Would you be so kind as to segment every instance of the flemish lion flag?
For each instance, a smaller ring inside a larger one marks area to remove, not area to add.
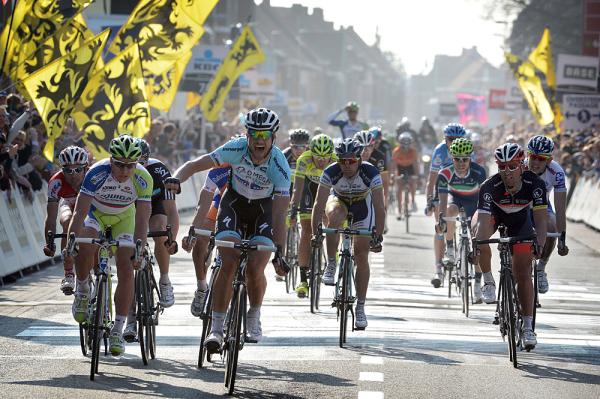
[[[506,60],[514,74],[523,93],[528,103],[530,109],[537,121],[541,126],[545,126],[554,122],[554,113],[550,104],[547,99],[543,89],[541,81],[536,74],[534,65],[527,60],[521,60],[518,56],[509,53],[505,53]]]
[[[545,74],[548,87],[555,89],[556,85],[555,69],[554,66],[550,42],[550,32],[548,28],[545,28],[541,39],[538,45],[529,55],[528,59],[533,65]]]
[[[235,81],[243,71],[257,64],[264,62],[265,55],[250,28],[246,26],[223,61],[217,72],[203,96],[202,95],[201,108],[207,121],[216,121],[229,91]]]
[[[108,62],[102,70],[97,70],[91,79],[75,109],[73,117],[79,129],[85,132],[83,139],[87,146],[98,160],[108,157],[108,147],[111,139],[120,134],[127,133],[137,137],[142,137],[148,132],[150,125],[150,113],[142,71],[138,46],[134,44]]]
[[[161,72],[153,73],[149,75],[145,73],[147,95],[149,104],[153,107],[163,111],[168,112],[175,97],[180,81],[183,76],[186,66],[191,58],[193,52],[189,51],[181,57],[173,59],[168,59],[150,62],[150,66],[144,63],[144,69],[147,71],[163,71]]]
[[[66,122],[89,81],[96,63],[100,57],[109,34],[109,29],[85,43],[73,52],[55,60],[46,66],[39,69],[22,82],[39,112],[48,132],[48,141],[44,149],[44,154],[48,160],[54,160],[54,140],[61,134]]]

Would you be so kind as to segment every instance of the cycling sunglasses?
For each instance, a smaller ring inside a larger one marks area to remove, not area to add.
[[[78,167],[73,168],[63,167],[62,169],[63,173],[69,175],[74,174],[78,174],[82,172],[85,168],[86,167],[80,166]]]
[[[321,156],[313,155],[314,160],[317,161],[326,162],[324,161],[329,161],[331,160],[331,156]]]
[[[498,166],[498,170],[501,172],[507,172],[505,171],[513,172],[519,169],[521,165],[520,163],[516,164],[499,164]]]
[[[274,132],[269,130],[262,130],[248,129],[247,131],[248,135],[254,139],[267,139],[271,138],[274,134]]]
[[[113,158],[112,161],[113,164],[117,167],[121,169],[132,169],[136,167],[137,163],[137,161],[131,162],[125,162],[119,161]]]
[[[341,158],[337,161],[341,164],[346,166],[353,165],[359,162],[359,159],[357,158]]]
[[[546,161],[550,159],[552,157],[550,156],[544,155],[540,155],[529,152],[528,155],[529,158],[534,160],[541,161]]]
[[[457,162],[461,162],[465,163],[470,161],[470,157],[453,157],[453,160]]]
[[[297,144],[294,144],[290,146],[295,149],[299,149],[306,150],[308,147],[308,145]]]

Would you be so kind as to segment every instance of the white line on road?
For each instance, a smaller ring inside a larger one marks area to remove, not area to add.
[[[383,373],[379,372],[363,372],[361,371],[359,375],[359,381],[366,381],[383,382],[384,378],[384,377]]]
[[[358,394],[358,399],[384,399],[384,394],[383,392],[375,391],[359,391]]]
[[[383,363],[383,357],[379,356],[361,356],[360,363],[363,364],[382,365]]]

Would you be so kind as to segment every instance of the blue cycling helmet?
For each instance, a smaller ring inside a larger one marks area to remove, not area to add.
[[[335,151],[336,155],[340,158],[347,158],[350,156],[360,158],[363,150],[363,146],[355,140],[351,138],[347,138],[344,140],[335,147]]]
[[[375,126],[373,127],[372,127],[368,130],[372,135],[375,140],[376,140],[382,137],[382,128],[379,126]]]
[[[458,123],[449,123],[444,129],[444,136],[450,138],[466,137],[466,131],[464,127],[460,124]]]
[[[536,135],[530,139],[527,145],[528,152],[532,153],[536,155],[540,155],[551,156],[554,150],[554,145],[553,140],[547,137],[540,135]]]

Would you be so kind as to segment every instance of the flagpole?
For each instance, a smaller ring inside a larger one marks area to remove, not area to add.
[[[0,70],[0,76],[4,76],[4,69],[7,53],[9,46],[11,37],[12,27],[14,19],[14,15],[18,0],[15,0],[15,1],[12,8],[11,14],[11,18],[9,26],[9,30],[7,36],[7,40],[3,55],[2,62]]]

